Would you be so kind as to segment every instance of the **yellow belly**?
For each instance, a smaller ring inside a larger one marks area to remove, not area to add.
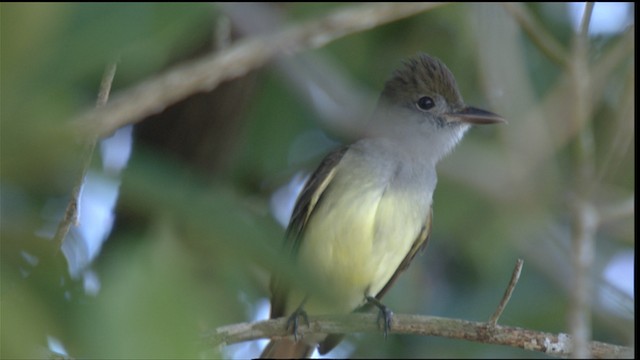
[[[375,296],[389,280],[409,251],[419,232],[430,208],[430,196],[427,203],[408,195],[412,192],[401,189],[392,189],[379,179],[364,182],[360,180],[338,174],[318,205],[305,229],[298,255],[299,264],[309,268],[316,276],[314,280],[317,293],[305,294],[294,291],[289,298],[287,312],[293,311],[307,297],[304,307],[307,312],[312,315],[343,313],[350,312],[364,303],[365,295]]]

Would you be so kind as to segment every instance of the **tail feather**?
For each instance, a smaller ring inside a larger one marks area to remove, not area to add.
[[[307,344],[303,341],[298,341],[298,342],[288,339],[283,339],[279,340],[271,340],[263,351],[260,358],[279,358],[283,359],[300,358],[309,358],[312,354],[314,350],[314,346]]]

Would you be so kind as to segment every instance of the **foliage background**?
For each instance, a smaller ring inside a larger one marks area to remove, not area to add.
[[[272,216],[271,195],[300,170],[310,171],[332,146],[350,139],[340,124],[351,114],[365,117],[389,73],[405,58],[421,51],[440,57],[454,73],[467,103],[492,110],[509,119],[509,125],[472,129],[458,148],[440,164],[432,241],[384,300],[395,312],[427,314],[483,321],[495,310],[517,258],[525,259],[525,272],[500,323],[551,332],[570,332],[573,220],[586,201],[600,216],[595,233],[594,259],[588,273],[594,284],[587,300],[592,305],[594,339],[625,345],[633,344],[634,298],[612,289],[602,273],[615,256],[634,251],[634,25],[621,32],[590,37],[587,72],[576,77],[590,80],[586,121],[576,121],[571,67],[553,60],[502,5],[451,4],[343,38],[317,49],[286,56],[206,93],[194,95],[147,118],[134,128],[134,152],[123,174],[105,170],[106,160],[96,151],[90,171],[121,184],[113,230],[94,261],[79,272],[69,272],[75,260],[59,250],[61,245],[51,239],[82,166],[83,144],[67,126],[79,112],[93,106],[105,65],[117,61],[114,94],[155,74],[257,32],[276,30],[320,16],[345,4],[271,4],[264,12],[210,4],[1,4],[1,257],[1,358],[26,358],[58,356],[78,358],[184,358],[258,355],[257,347],[235,354],[209,348],[200,336],[217,326],[251,320],[259,300],[268,296],[268,269],[286,269],[277,252],[284,231]],[[379,334],[349,336],[354,357],[537,357],[541,355],[514,349],[445,339],[396,335],[383,342]],[[569,64],[574,31],[566,4],[529,4],[521,7],[541,25],[533,33],[549,33],[565,51]],[[78,230],[71,231],[66,245],[82,256],[91,253]],[[632,4],[627,15],[615,21],[632,21]],[[600,300],[602,295],[614,301],[613,309]]]

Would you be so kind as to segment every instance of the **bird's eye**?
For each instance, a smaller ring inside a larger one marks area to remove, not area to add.
[[[435,102],[432,98],[427,96],[423,96],[417,101],[416,105],[418,109],[423,111],[427,111],[434,107],[435,106]]]

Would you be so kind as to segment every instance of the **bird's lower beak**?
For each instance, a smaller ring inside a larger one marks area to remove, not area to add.
[[[506,123],[506,120],[500,116],[494,113],[484,110],[472,107],[466,107],[461,110],[456,112],[448,113],[447,116],[447,120],[451,122],[456,122],[456,121],[468,123],[473,124],[487,124],[502,123]]]

